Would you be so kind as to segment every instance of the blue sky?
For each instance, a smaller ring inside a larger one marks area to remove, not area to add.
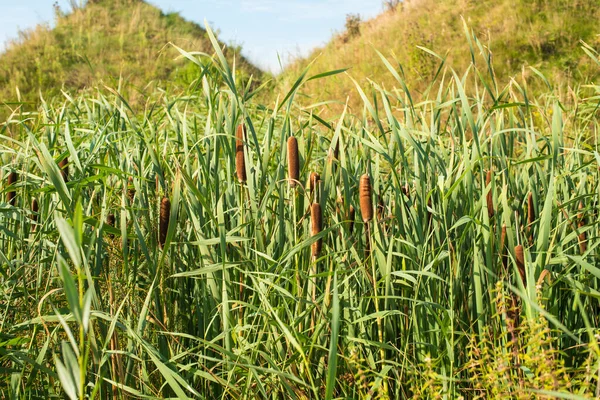
[[[364,18],[370,18],[382,11],[382,0],[146,0],[166,11],[178,11],[187,19],[203,24],[204,19],[208,20],[209,24],[220,31],[220,38],[228,43],[234,42],[243,46],[244,54],[257,65],[276,73],[280,71],[277,53],[279,53],[283,62],[289,59],[290,55],[306,55],[312,48],[326,43],[333,33],[343,29],[346,13],[359,13]],[[51,23],[53,19],[53,4],[56,0],[0,0],[0,50],[4,45],[6,40],[17,37],[18,31],[43,22]],[[69,9],[69,0],[58,0],[58,4],[65,9]]]

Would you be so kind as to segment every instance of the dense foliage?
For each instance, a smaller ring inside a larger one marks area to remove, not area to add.
[[[0,128],[4,202],[0,206],[0,395],[9,398],[89,397],[300,398],[586,398],[598,391],[600,300],[598,106],[600,87],[592,85],[561,99],[551,89],[539,96],[529,95],[522,81],[500,86],[490,65],[474,65],[461,77],[443,64],[424,101],[415,103],[397,69],[382,57],[399,90],[388,91],[375,84],[354,87],[364,103],[328,120],[319,115],[321,107],[300,108],[294,99],[304,83],[333,77],[303,71],[293,89],[273,106],[257,105],[251,85],[242,88],[212,34],[215,56],[181,54],[205,72],[189,97],[161,96],[141,114],[133,112],[121,94],[74,97],[42,105],[35,113],[17,112]],[[596,52],[585,46],[591,60],[600,68]],[[319,174],[310,187],[311,171]]]

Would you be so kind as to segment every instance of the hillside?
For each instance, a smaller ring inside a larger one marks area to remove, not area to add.
[[[17,87],[22,100],[34,105],[40,100],[39,92],[46,99],[51,98],[65,90],[72,93],[82,89],[104,85],[115,88],[119,86],[119,78],[122,77],[122,89],[132,103],[141,103],[156,87],[167,88],[179,85],[185,87],[198,76],[198,68],[191,63],[183,60],[175,61],[178,55],[174,48],[167,46],[169,41],[186,50],[212,53],[212,47],[204,29],[174,13],[165,14],[155,7],[141,0],[89,0],[86,5],[66,13],[56,10],[56,19],[54,28],[42,25],[21,33],[19,38],[8,45],[6,51],[0,55],[0,97],[5,103],[17,100]],[[225,53],[230,62],[235,58],[239,78],[260,75],[260,71],[241,56],[238,48],[227,48]]]
[[[597,50],[600,46],[600,29],[597,24],[600,17],[600,8],[597,0],[537,0],[533,1],[513,0],[480,1],[458,0],[407,0],[394,10],[385,12],[377,17],[354,26],[354,30],[347,30],[334,36],[326,46],[316,49],[307,58],[297,60],[280,76],[279,83],[283,91],[290,87],[304,68],[312,61],[311,74],[343,68],[349,68],[348,74],[363,85],[369,79],[387,88],[398,87],[398,83],[376,53],[375,49],[380,51],[397,70],[400,63],[408,87],[414,97],[427,88],[440,65],[440,60],[416,46],[424,47],[447,59],[445,64],[460,73],[466,71],[471,61],[470,50],[462,18],[484,47],[492,53],[492,62],[499,85],[506,84],[513,76],[519,80],[526,79],[530,90],[545,85],[528,66],[532,66],[544,74],[553,85],[563,88],[576,85],[580,82],[590,82],[599,76],[599,70],[581,49],[581,39]],[[349,96],[352,105],[361,103],[354,89],[355,85],[344,73],[322,82],[308,82],[302,89],[307,104],[332,99],[343,101]],[[477,63],[486,63],[476,44],[472,44]]]

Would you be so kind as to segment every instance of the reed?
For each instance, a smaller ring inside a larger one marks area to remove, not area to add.
[[[246,167],[244,149],[244,145],[246,134],[246,129],[244,124],[240,124],[237,128],[236,135],[236,151],[235,155],[236,159],[236,171],[237,177],[239,182],[243,184],[247,181]]]
[[[291,187],[295,187],[297,185],[299,178],[299,163],[298,144],[297,139],[293,136],[289,137],[287,142],[288,160],[288,175]]]
[[[163,197],[161,201],[160,207],[159,224],[159,244],[162,249],[166,241],[167,233],[169,224],[171,203],[167,197]]]
[[[506,224],[503,224],[501,229],[500,246],[500,256],[504,271],[507,271],[508,263],[508,255],[506,250],[507,246],[506,242],[507,234],[507,229]]]
[[[16,192],[13,187],[12,190],[8,191],[6,197],[7,202],[12,206],[15,206],[16,202]],[[16,184],[16,183],[18,179],[18,175],[16,172],[12,171],[8,176],[7,181],[7,187],[11,187]]]

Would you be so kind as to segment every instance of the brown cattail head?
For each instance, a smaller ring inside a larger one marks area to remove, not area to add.
[[[136,192],[133,182],[133,177],[130,176],[128,179],[128,187],[127,192],[128,196],[131,201],[133,200]]]
[[[309,185],[311,196],[312,196],[318,184],[319,179],[320,181],[320,176],[318,173],[314,172],[313,171],[310,175],[309,181]]]
[[[526,285],[526,278],[525,265],[524,250],[522,245],[517,245],[514,250],[515,252],[515,258],[518,270],[522,280],[523,284]]]
[[[9,186],[15,185],[18,179],[18,176],[16,172],[12,171],[8,176],[7,181],[7,186]],[[16,192],[14,190],[10,190],[12,191],[7,192],[7,196],[6,198],[8,203],[13,206],[15,205],[16,196]]]
[[[373,217],[372,193],[372,189],[370,177],[368,174],[363,174],[360,179],[359,184],[359,196],[360,206],[362,218],[364,223],[368,223]]]
[[[312,227],[311,232],[312,236],[318,235],[322,230],[322,213],[320,204],[318,202],[314,202],[311,207],[311,217]],[[312,257],[317,258],[321,252],[322,246],[322,239],[320,239],[313,243],[311,248],[312,250]]]
[[[61,174],[63,179],[65,183],[69,181],[69,176],[68,157],[66,157],[60,161],[58,165],[61,171]]]
[[[163,197],[161,201],[160,209],[159,224],[159,243],[161,248],[163,247],[166,241],[167,232],[169,224],[171,203],[167,197]]]
[[[349,230],[350,236],[353,232],[355,217],[355,208],[352,206],[354,205],[350,205],[348,213],[349,226]]]
[[[578,223],[578,227],[581,231],[585,227],[586,223],[586,219],[583,212],[584,206],[584,204],[582,200],[579,204]],[[582,255],[587,249],[587,237],[586,232],[580,232],[578,236],[580,251]]]
[[[506,271],[508,260],[506,249],[506,245],[507,229],[506,224],[503,224],[502,227],[501,231],[500,246],[500,255],[503,266]]]
[[[293,135],[287,140],[288,160],[288,172],[290,183],[292,187],[296,186],[299,178],[299,165],[298,144],[297,140]]]
[[[494,211],[493,194],[491,186],[487,195],[487,199],[488,217],[491,219],[494,215]],[[486,188],[489,187],[492,181],[493,174],[491,169],[487,171],[486,180]]]
[[[246,130],[244,123],[237,126],[236,137],[236,171],[238,179],[240,183],[245,183],[247,179],[245,159],[244,150],[244,145]]]

